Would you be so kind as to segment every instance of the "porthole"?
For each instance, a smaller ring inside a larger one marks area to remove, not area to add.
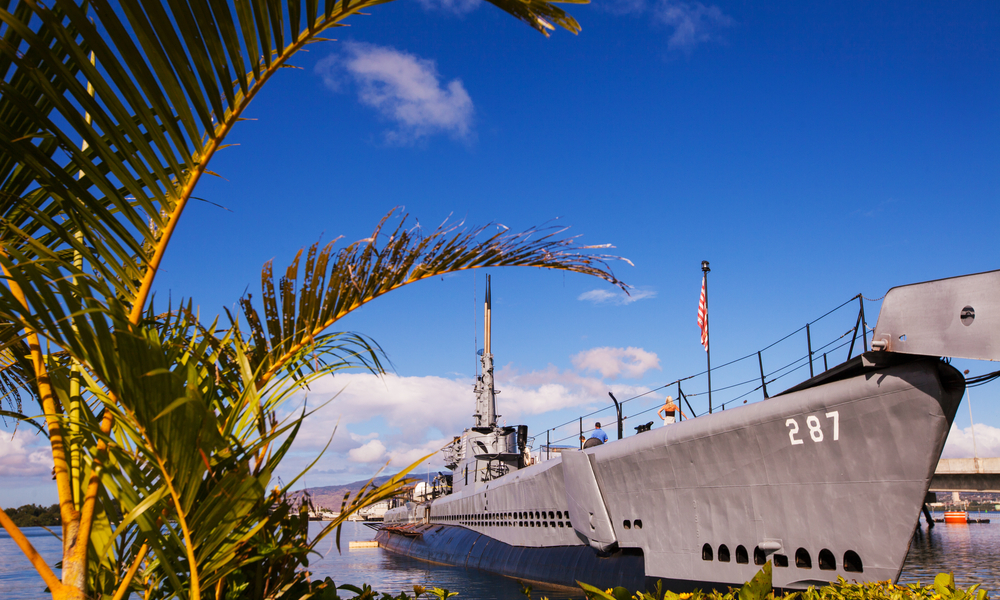
[[[554,511],[549,511],[548,515],[549,517],[549,519],[554,519],[555,517]]]
[[[781,554],[773,554],[772,558],[774,566],[779,567],[788,567],[788,556]]]
[[[556,523],[554,521],[550,521],[549,524],[550,527],[554,528],[556,527]]]
[[[638,519],[637,518],[634,522],[634,527],[637,529],[642,529],[642,521]]]
[[[796,567],[804,569],[811,569],[812,565],[811,558],[809,553],[806,549],[802,548],[798,548],[795,554],[795,561]]]
[[[532,520],[530,523],[529,521],[529,526],[532,527],[536,526],[535,525],[535,524]]]
[[[558,524],[559,527],[562,528],[564,527],[564,523],[563,521],[559,521]]]
[[[863,572],[863,564],[858,554],[855,551],[849,550],[844,554],[843,566],[844,570],[850,572]]]
[[[749,564],[749,559],[747,550],[743,545],[738,545],[735,551],[735,559],[738,564]]]
[[[548,527],[548,523],[547,521],[543,521],[542,524],[543,527]]]
[[[623,523],[623,528],[627,530],[631,529],[631,522],[628,520],[624,520]]]
[[[824,570],[836,570],[836,561],[835,557],[831,551],[825,548],[820,551],[818,557],[819,569]]]
[[[718,560],[721,562],[730,562],[731,558],[729,549],[728,549],[727,545],[723,544],[719,546],[718,553]]]
[[[702,552],[702,559],[705,561],[713,561],[713,550],[711,545],[707,543],[703,545]]]
[[[557,517],[558,519],[562,519],[563,514],[562,511],[557,511]]]

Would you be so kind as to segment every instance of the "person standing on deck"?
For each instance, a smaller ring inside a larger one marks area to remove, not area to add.
[[[676,412],[679,410],[683,418],[688,419],[687,415],[673,402],[673,398],[668,395],[665,400],[665,403],[658,412],[658,414],[663,421],[664,426],[675,423],[676,421]]]
[[[595,428],[591,434],[590,438],[599,440],[602,444],[607,442],[608,438],[606,433],[601,429],[601,422],[595,423]]]

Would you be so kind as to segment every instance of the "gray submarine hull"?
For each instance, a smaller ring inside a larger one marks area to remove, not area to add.
[[[384,549],[431,562],[479,569],[521,580],[571,587],[579,580],[603,588],[619,585],[638,589],[660,580],[672,591],[740,586],[771,560],[775,588],[800,589],[845,577],[848,581],[897,580],[927,491],[966,384],[959,371],[937,358],[872,352],[859,357],[768,400],[669,425],[585,450],[566,452],[556,458],[465,487],[455,494],[389,511],[377,538]]]

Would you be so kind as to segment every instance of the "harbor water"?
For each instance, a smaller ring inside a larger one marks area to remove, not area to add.
[[[374,531],[360,523],[352,522],[344,525],[341,537],[341,553],[337,552],[333,534],[321,541],[317,548],[322,556],[313,558],[309,568],[315,578],[331,577],[338,584],[368,584],[378,591],[396,594],[401,591],[411,592],[414,585],[437,587],[459,592],[458,600],[524,600],[516,581],[474,570],[430,564],[391,554],[379,548],[349,549],[349,542],[374,539]],[[990,524],[955,525],[939,523],[929,530],[922,520],[911,544],[899,583],[930,583],[939,572],[953,572],[958,585],[964,589],[978,582],[994,596],[1000,593],[1000,512],[969,515],[992,519]],[[46,599],[43,583],[8,535],[0,529],[0,597],[11,600]],[[43,528],[24,528],[26,534],[51,566],[60,559],[60,542]],[[582,594],[539,589],[532,595],[536,600],[544,595],[552,599],[582,598]],[[322,529],[323,523],[312,522],[309,530],[314,533]]]

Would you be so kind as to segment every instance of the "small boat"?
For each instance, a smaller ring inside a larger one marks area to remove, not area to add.
[[[944,523],[961,524],[968,524],[968,515],[966,511],[946,511],[944,514]]]

